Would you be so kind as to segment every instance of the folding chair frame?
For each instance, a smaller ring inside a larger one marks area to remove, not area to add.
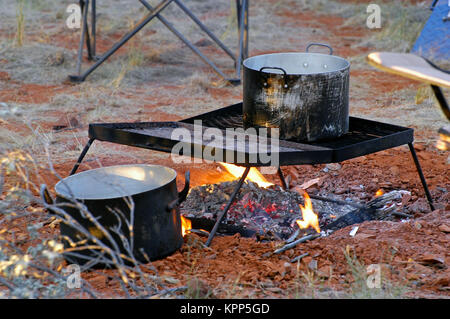
[[[146,0],[140,0],[138,1],[150,11],[134,28],[126,34],[106,52],[100,56],[96,56],[96,0],[79,0],[82,16],[82,27],[78,52],[76,69],[78,74],[68,76],[72,82],[83,82],[87,77],[146,25],[156,17],[172,32],[219,75],[228,81],[233,84],[240,84],[241,63],[248,55],[248,27],[249,29],[248,16],[249,0],[236,0],[239,41],[239,53],[236,55],[221,41],[183,4],[181,0],[162,0],[156,7],[152,7]],[[192,43],[168,21],[160,13],[172,2],[178,5],[180,9],[186,13],[222,50],[234,60],[234,65],[236,73],[236,78],[229,78],[208,58]],[[85,41],[87,50],[88,59],[96,62],[82,73],[82,61]],[[91,6],[91,26],[90,31],[88,23],[90,4]]]

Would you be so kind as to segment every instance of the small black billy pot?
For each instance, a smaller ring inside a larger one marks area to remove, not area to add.
[[[53,213],[61,215],[61,210],[67,213],[65,220],[69,216],[109,248],[124,255],[129,257],[131,250],[136,260],[143,262],[159,259],[169,255],[181,247],[183,243],[179,205],[186,197],[189,189],[189,172],[186,173],[184,189],[178,194],[176,183],[177,174],[172,168],[156,165],[121,165],[88,170],[68,177],[55,184],[55,190],[57,195],[55,209],[50,209]],[[95,242],[85,240],[86,236],[71,223],[62,222],[59,229],[67,252],[63,255],[67,261],[83,264],[97,256],[100,250],[94,248]],[[53,201],[44,186],[40,193],[48,205]],[[83,204],[99,224],[88,218],[85,212],[75,202]],[[129,225],[133,225],[131,233]]]
[[[244,60],[243,87],[243,120],[245,128],[257,127],[278,128],[280,139],[288,139],[310,142],[325,139],[336,138],[348,132],[349,124],[349,74],[350,62],[340,57],[332,55],[332,48],[323,44],[311,43],[307,48],[305,53],[278,53],[255,56]],[[314,45],[325,46],[330,50],[330,54],[308,53],[309,48]]]

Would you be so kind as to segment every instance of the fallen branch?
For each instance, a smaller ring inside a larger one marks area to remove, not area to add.
[[[372,200],[367,203],[367,207],[369,207],[377,209],[383,208],[385,205],[390,203],[396,200],[401,200],[404,194],[405,195],[410,195],[411,193],[407,191],[401,190],[395,190],[388,193],[386,193]]]
[[[209,232],[206,231],[201,229],[189,229],[188,232],[197,234],[198,235],[203,237],[207,237],[209,236]]]
[[[295,186],[294,188],[298,189],[305,190],[314,185],[319,183],[321,179],[322,178],[317,178],[313,179],[303,183],[303,184]]]
[[[312,240],[321,236],[320,232],[315,234],[313,234],[305,236],[299,239],[280,248],[274,251],[274,254],[277,254],[283,252],[292,248],[296,246],[297,244],[305,242],[309,240]]]
[[[288,244],[292,242],[297,238],[300,233],[300,228],[297,228],[295,232],[284,242],[287,244]]]
[[[292,263],[298,262],[299,261],[303,258],[309,255],[309,253],[307,252],[305,253],[300,255],[296,257],[289,261]]]

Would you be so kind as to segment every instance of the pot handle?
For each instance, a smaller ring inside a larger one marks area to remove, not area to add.
[[[312,46],[320,46],[327,47],[330,51],[329,55],[333,55],[333,48],[330,46],[326,44],[318,43],[310,43],[306,48],[305,52],[307,53],[309,52],[309,48]]]
[[[46,204],[49,205],[53,205],[54,201],[49,192],[46,185],[44,184],[42,184],[40,189],[40,193],[41,197]]]
[[[260,72],[265,69],[274,69],[281,70],[284,74],[285,77],[287,74],[287,73],[283,68],[279,67],[271,67],[268,66],[260,68],[259,72]]]
[[[190,173],[188,170],[185,174],[185,183],[184,187],[182,191],[178,193],[178,198],[174,200],[167,205],[167,211],[170,211],[183,202],[186,198],[188,194],[190,185]]]

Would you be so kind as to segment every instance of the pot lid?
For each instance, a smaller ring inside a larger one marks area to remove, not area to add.
[[[55,190],[58,195],[69,198],[92,200],[110,199],[131,196],[156,189],[165,185],[176,179],[176,171],[166,166],[139,164],[137,165],[124,165],[105,167],[89,170],[72,175],[58,182],[55,186]]]

